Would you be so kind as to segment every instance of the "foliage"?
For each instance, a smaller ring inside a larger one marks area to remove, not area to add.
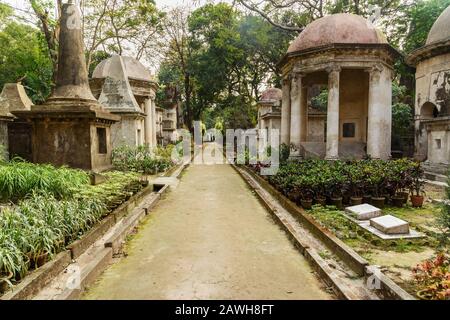
[[[423,176],[423,170],[420,164],[406,159],[400,159],[391,161],[373,160],[365,160],[344,162],[342,161],[308,160],[297,162],[289,162],[281,166],[276,175],[269,177],[269,182],[282,192],[287,196],[293,199],[297,199],[303,195],[318,197],[339,197],[348,191],[351,196],[360,196],[369,194],[373,196],[384,196],[386,193],[394,197],[398,191],[411,188],[413,189]]]
[[[34,192],[27,198],[23,200],[15,207],[3,209],[0,219],[0,276],[12,272],[15,277],[23,277],[31,264],[43,255],[53,255],[62,250],[65,245],[76,239],[100,219],[105,211],[105,206],[97,199],[84,199],[58,200],[48,193]]]
[[[77,191],[89,183],[89,178],[88,174],[80,170],[64,167],[56,168],[49,164],[35,164],[24,162],[19,159],[14,159],[10,162],[0,163],[0,200],[7,201],[16,201],[22,199],[36,191],[46,192],[59,199],[72,197]]]
[[[316,96],[314,96],[311,100],[311,106],[323,112],[326,112],[327,108],[328,98],[328,89],[324,89],[320,91],[320,93]]]
[[[76,195],[77,198],[84,199],[97,199],[102,203],[106,205],[109,211],[111,211],[121,204],[125,200],[142,187],[139,178],[139,174],[134,172],[129,172],[111,171],[102,174],[106,177],[107,181],[98,185],[88,186],[80,190]]]
[[[438,254],[436,258],[427,260],[416,266],[413,270],[415,280],[423,289],[421,291],[423,296],[428,299],[435,300],[450,300],[450,259],[443,254]]]
[[[14,83],[21,80],[29,96],[34,103],[43,102],[50,93],[52,80],[52,63],[48,55],[48,52],[43,35],[40,31],[28,25],[19,23],[15,21],[9,21],[4,25],[0,24],[0,89],[7,83]]]
[[[165,171],[175,164],[171,158],[173,146],[168,147],[166,149],[159,147],[154,150],[150,150],[144,146],[135,147],[127,146],[122,146],[113,150],[112,157],[113,166],[118,170],[123,171],[130,171],[141,172],[147,174],[154,174]]]
[[[433,24],[446,7],[450,6],[450,0],[420,0],[405,8],[405,15],[407,18],[402,21],[399,21],[400,25],[397,31],[406,33],[406,37],[404,37],[404,43],[403,48],[405,52],[410,52],[424,45],[428,34]]]
[[[71,199],[56,199],[53,194],[41,191],[33,192],[15,206],[4,208],[0,215],[0,277],[5,276],[12,272],[15,278],[21,278],[39,257],[46,255],[50,257],[62,250],[66,245],[79,238],[104,216],[117,207],[142,188],[138,173],[113,172],[104,173],[107,180],[101,184],[93,186],[87,185],[83,188],[79,188]]]
[[[442,247],[447,247],[450,243],[450,173],[447,184],[448,182],[448,187],[446,188],[447,198],[447,199],[442,205],[438,219],[438,224],[441,230],[440,239],[440,243]]]

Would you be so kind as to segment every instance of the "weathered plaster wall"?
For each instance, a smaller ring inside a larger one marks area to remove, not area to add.
[[[90,151],[92,167],[91,170],[96,171],[102,171],[110,169],[112,167],[111,163],[112,155],[111,130],[111,127],[97,123],[90,125],[90,135],[91,147]],[[97,133],[97,128],[104,128],[106,131],[106,140],[107,152],[103,154],[99,152],[99,141]]]
[[[340,124],[339,129],[339,141],[358,142],[366,142],[367,132],[367,121],[368,99],[369,82],[368,73],[363,70],[355,70],[345,69],[341,71],[340,82],[340,101],[339,120]],[[343,138],[343,123],[356,123],[356,134],[355,138]]]
[[[415,128],[415,149],[416,157],[420,160],[424,160],[428,159],[430,162],[434,162],[438,159],[448,157],[450,150],[445,151],[448,153],[438,156],[437,154],[446,150],[439,151],[433,148],[433,143],[429,144],[430,139],[425,124],[420,120],[433,118],[430,113],[430,109],[433,105],[440,111],[441,115],[450,114],[450,86],[449,82],[450,76],[450,53],[441,55],[437,56],[422,61],[417,65],[416,72],[416,89],[415,112],[416,117]]]
[[[450,164],[450,131],[444,127],[440,126],[434,128],[429,132],[428,139],[428,159],[431,163],[442,164]]]
[[[145,133],[144,118],[133,114],[129,115],[125,114],[121,114],[121,121],[116,123],[112,125],[111,130],[111,137],[113,148],[115,148],[124,145],[135,146],[142,145],[145,141]]]
[[[92,168],[90,143],[91,135],[90,124],[87,120],[73,121],[54,121],[49,120],[45,121],[35,121],[33,128],[33,138],[32,145],[34,162],[39,163],[51,163],[57,166],[66,165],[88,170]]]
[[[308,119],[308,132],[307,141],[312,142],[325,142],[325,117],[314,117],[310,116]]]
[[[8,141],[8,129],[7,122],[0,119],[0,161],[4,155],[7,159],[7,154],[3,154],[3,152],[8,152],[9,148]]]

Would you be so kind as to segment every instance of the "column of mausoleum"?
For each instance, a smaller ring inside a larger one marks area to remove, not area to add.
[[[144,120],[145,134],[145,145],[150,148],[154,147],[152,137],[152,108],[151,100],[152,99],[148,98],[144,100],[144,108],[145,116]]]
[[[157,127],[156,110],[155,97],[152,96],[151,99],[151,109],[152,127],[152,141],[153,147],[156,147],[157,145]]]
[[[281,133],[280,131],[281,139],[281,143],[288,145],[290,144],[290,121],[291,117],[290,94],[290,80],[288,76],[287,78],[283,79],[282,87],[282,91],[281,122]]]
[[[302,82],[303,74],[299,73],[295,73],[292,77],[291,82],[290,98],[291,102],[290,107],[290,113],[291,117],[290,122],[290,142],[291,146],[290,157],[293,158],[297,158],[301,157],[300,151],[302,126],[305,124],[302,118],[302,112],[301,108],[302,100]]]
[[[391,146],[391,126],[392,120],[391,99],[391,70],[384,68],[380,65],[375,65],[369,72],[369,90],[368,113],[368,121],[367,150],[367,154],[376,159],[389,159]]]
[[[339,155],[339,92],[340,72],[341,68],[338,66],[333,66],[327,69],[328,73],[328,95],[327,118],[327,135],[326,150],[326,154],[325,158],[331,160],[338,159]]]

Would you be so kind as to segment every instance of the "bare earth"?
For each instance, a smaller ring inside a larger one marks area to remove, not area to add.
[[[238,174],[229,165],[191,165],[184,174],[178,187],[170,192],[144,222],[137,233],[126,247],[127,256],[110,267],[88,291],[83,298],[88,299],[333,299],[331,295],[327,293],[302,255],[294,248],[283,231],[274,223],[269,214]]]

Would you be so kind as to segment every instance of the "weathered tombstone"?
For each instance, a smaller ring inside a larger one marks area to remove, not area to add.
[[[121,118],[108,112],[102,106],[95,98],[90,90],[83,46],[82,27],[79,7],[70,1],[63,5],[60,22],[59,45],[59,58],[56,85],[50,98],[42,105],[32,106],[30,111],[17,111],[11,112],[16,116],[26,120],[32,124],[33,131],[32,136],[33,162],[42,163],[51,163],[58,166],[63,165],[94,171],[101,171],[111,168],[111,136],[110,131],[111,125]]]
[[[4,85],[1,95],[0,93],[0,117],[4,120],[0,120],[0,146],[2,144],[5,152],[4,157],[13,156],[19,156],[27,160],[32,160],[31,147],[31,128],[29,124],[22,120],[15,117],[11,112],[25,110],[30,110],[33,104],[32,102],[26,93],[24,87],[19,83],[8,83]]]
[[[409,234],[409,223],[403,220],[398,218],[391,215],[385,215],[380,217],[374,218],[370,220],[370,225],[380,231],[386,234]]]
[[[369,204],[363,204],[359,205],[348,207],[344,210],[347,212],[352,216],[359,220],[367,220],[380,216],[382,214],[380,209]]]

